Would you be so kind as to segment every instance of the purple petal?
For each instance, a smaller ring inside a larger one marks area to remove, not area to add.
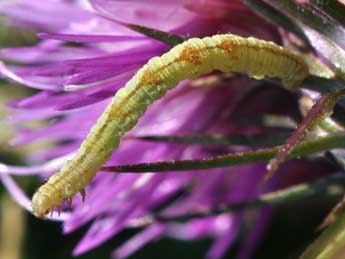
[[[220,216],[220,219],[225,222],[220,222],[218,223],[222,229],[222,234],[220,234],[216,240],[212,245],[206,256],[206,258],[211,259],[219,259],[223,257],[227,250],[236,238],[238,230],[237,227],[232,227],[232,226],[235,222],[239,223],[239,219],[235,220],[232,217],[223,215],[225,216]]]
[[[110,42],[131,41],[136,40],[134,41],[141,40],[147,40],[142,36],[136,36],[114,35],[96,35],[88,34],[90,35],[70,34],[48,33],[39,33],[38,36],[39,38],[44,39],[58,40],[70,42],[87,43],[91,43]]]
[[[138,250],[148,243],[153,241],[160,237],[164,232],[165,230],[165,226],[163,225],[156,224],[149,227],[137,234],[132,238],[127,241],[113,253],[113,257],[116,258],[123,259],[128,257],[136,251]]]
[[[15,19],[23,24],[46,30],[60,30],[67,27],[72,22],[79,22],[88,20],[92,18],[93,14],[80,8],[76,5],[67,2],[61,1],[57,3],[54,1],[45,1],[44,3],[40,3],[35,1],[15,0],[17,1],[6,1],[0,4],[0,13],[4,14]]]
[[[103,242],[124,228],[126,223],[134,216],[144,208],[147,202],[154,191],[159,184],[162,179],[166,176],[160,175],[153,179],[141,189],[124,202],[121,207],[117,208],[119,211],[110,217],[105,217],[107,218],[97,220],[90,228],[88,232],[73,251],[73,255],[78,255],[84,253],[89,250],[100,245]]]
[[[272,218],[272,214],[270,209],[262,209],[264,210],[260,210],[259,214],[256,218],[252,223],[252,228],[248,235],[247,236],[243,246],[241,248],[236,258],[238,259],[242,259],[251,258],[253,253],[254,252],[256,247],[259,245],[260,241],[264,235],[271,218]]]
[[[104,69],[103,68],[101,72],[100,69],[91,70],[91,69],[86,72],[75,75],[69,79],[64,82],[65,86],[65,89],[71,90],[74,87],[80,89],[84,89],[91,88],[97,86],[107,85],[110,83],[116,83],[121,82],[122,86],[129,80],[139,67],[136,63],[135,65],[127,66],[122,69],[120,68],[115,70],[111,68]],[[118,73],[114,77],[114,72]],[[116,89],[118,87],[112,87]]]
[[[75,205],[75,211],[72,215],[64,224],[64,233],[69,233],[75,230],[89,221],[96,216],[106,212],[108,208],[112,201],[116,200],[118,195],[125,192],[126,189],[131,187],[140,176],[135,174],[131,174],[127,176],[119,175],[115,177],[113,174],[113,176],[109,175],[102,179],[101,183],[97,184],[94,191],[92,191],[88,197],[85,204],[80,203]],[[97,207],[97,210],[92,210],[91,207]],[[102,199],[98,199],[100,195],[102,195]]]
[[[24,47],[8,48],[0,49],[0,57],[16,61],[25,64],[35,63],[42,64],[53,62],[57,62],[66,60],[70,59],[74,59],[89,58],[105,54],[105,52],[98,49],[93,48],[89,47],[74,47],[60,46],[60,43],[55,41],[44,41],[35,46],[31,47]]]
[[[20,175],[34,175],[39,174],[50,173],[57,170],[66,162],[68,158],[71,158],[71,154],[65,156],[56,158],[41,165],[33,166],[13,166],[0,163],[0,170],[1,174]]]
[[[123,21],[153,28],[157,28],[159,25],[159,29],[165,31],[169,31],[175,28],[187,23],[196,17],[195,15],[182,8],[177,4],[175,8],[170,6],[169,7],[159,4],[154,7],[140,3],[129,3],[121,1],[93,0],[89,0],[93,8],[103,16],[111,20]]]
[[[44,90],[56,90],[60,88],[58,85],[59,85],[59,83],[55,81],[57,80],[47,78],[37,77],[21,77],[16,74],[10,70],[1,62],[0,63],[0,76],[11,80],[17,83],[25,85],[30,87],[39,89]]]
[[[46,108],[48,109],[40,109],[39,112],[34,112],[26,110],[17,110],[16,113],[12,114],[5,119],[6,123],[13,124],[27,122],[39,120],[48,119],[58,116],[66,115],[71,112],[67,111],[56,111],[50,108]]]
[[[31,213],[32,213],[31,203],[29,198],[23,193],[21,188],[16,184],[12,178],[8,175],[0,173],[0,179],[14,200],[22,207]],[[63,221],[67,219],[68,218],[70,213],[62,212],[60,213],[62,214],[55,216],[47,216],[47,219],[55,221]]]

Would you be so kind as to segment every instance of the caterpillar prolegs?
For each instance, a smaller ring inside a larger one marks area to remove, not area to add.
[[[286,49],[273,43],[251,37],[245,38],[230,34],[224,34],[200,39],[194,38],[176,46],[160,57],[154,57],[136,73],[126,86],[118,91],[97,122],[93,127],[74,158],[63,166],[60,171],[51,176],[49,180],[37,190],[32,199],[33,214],[37,217],[42,218],[56,207],[60,208],[61,203],[65,199],[69,200],[78,192],[83,192],[84,188],[90,182],[102,165],[110,156],[119,143],[122,136],[134,126],[150,104],[164,95],[170,89],[174,87],[182,80],[195,77],[216,70],[227,72],[244,72],[255,78],[260,79],[266,76],[280,78],[284,86],[289,89],[294,89],[308,76],[308,68],[302,58]]]

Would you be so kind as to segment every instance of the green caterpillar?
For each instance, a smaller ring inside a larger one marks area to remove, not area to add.
[[[285,87],[293,90],[309,75],[308,68],[301,57],[284,48],[273,43],[251,37],[245,38],[230,34],[210,36],[202,39],[194,38],[176,46],[160,57],[154,57],[136,73],[134,77],[127,83],[125,87],[119,90],[111,102],[93,127],[74,158],[63,166],[59,172],[52,175],[48,181],[37,190],[32,199],[33,214],[37,217],[42,218],[56,207],[60,210],[60,205],[65,198],[70,202],[73,195],[81,191],[84,197],[84,189],[90,182],[105,161],[109,158],[113,151],[119,144],[121,137],[127,132],[134,127],[149,105],[161,97],[170,89],[174,87],[182,80],[195,77],[216,70],[227,72],[245,72],[257,79],[261,79],[266,76],[280,78]]]

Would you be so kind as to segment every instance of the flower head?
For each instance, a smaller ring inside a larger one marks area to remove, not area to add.
[[[12,102],[10,106],[17,112],[8,119],[14,124],[36,120],[48,119],[52,122],[39,130],[21,130],[11,144],[22,145],[44,138],[59,143],[44,151],[32,154],[31,162],[51,160],[41,166],[19,168],[3,165],[2,171],[24,175],[36,172],[46,178],[74,153],[113,95],[120,88],[151,58],[167,51],[169,46],[132,30],[124,25],[133,24],[150,27],[184,37],[198,37],[229,32],[247,36],[254,36],[281,43],[279,30],[251,12],[239,1],[212,0],[206,1],[142,1],[138,0],[122,1],[91,0],[87,1],[47,1],[43,3],[17,0],[0,5],[0,12],[6,15],[14,25],[30,27],[42,32],[37,34],[41,40],[35,46],[4,49],[0,50],[1,59],[13,61],[15,65],[0,64],[0,74],[5,78],[41,91],[30,97]],[[221,258],[240,232],[245,213],[224,213],[191,220],[183,223],[150,221],[150,216],[158,211],[160,216],[171,217],[184,215],[200,211],[211,211],[216,208],[256,197],[260,190],[260,181],[266,169],[264,164],[246,165],[246,166],[199,171],[193,170],[182,173],[111,174],[100,171],[88,188],[85,203],[75,197],[71,211],[62,214],[64,232],[69,233],[89,222],[93,221],[88,231],[74,250],[74,255],[79,255],[99,245],[128,227],[145,226],[142,231],[114,251],[115,258],[125,258],[150,241],[166,236],[189,240],[211,237],[215,240],[207,256],[211,258]],[[282,103],[283,98],[288,104],[293,97],[283,90],[271,88],[269,83],[255,91],[260,83],[237,75],[224,79],[216,72],[215,77],[203,78],[203,84],[210,82],[215,87],[196,87],[198,81],[185,81],[161,100],[153,104],[142,118],[137,126],[127,134],[106,165],[113,165],[165,160],[193,159],[213,156],[246,149],[238,146],[217,146],[212,148],[201,145],[145,142],[140,137],[150,135],[175,135],[208,133],[214,135],[255,134],[265,132],[265,127],[236,123],[233,118],[250,114],[278,113],[296,116],[296,110]],[[256,217],[240,256],[247,258],[253,250],[271,216],[270,210],[260,210]],[[5,174],[3,181],[22,205],[28,208],[26,198]]]

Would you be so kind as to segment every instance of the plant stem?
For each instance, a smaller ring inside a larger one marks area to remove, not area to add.
[[[345,230],[344,232],[345,226],[345,209],[343,208],[339,213],[338,217],[337,217],[335,222],[331,225],[311,244],[302,255],[299,259],[312,259],[317,258],[321,259],[332,258],[343,258],[344,253],[345,249]]]
[[[260,149],[259,150],[230,154],[208,158],[202,159],[170,161],[150,163],[144,163],[138,164],[103,167],[101,170],[111,172],[161,172],[174,171],[199,170],[247,164],[263,162],[267,162],[275,156],[279,150],[280,146],[272,148]],[[332,149],[341,148],[345,148],[345,133],[337,133],[320,138],[301,142],[297,144],[294,150],[288,155],[287,160],[290,159],[308,155]]]
[[[261,195],[257,198],[242,202],[215,208],[210,208],[203,210],[195,211],[195,210],[180,216],[168,216],[157,213],[152,214],[136,220],[137,226],[141,226],[154,223],[160,222],[183,221],[187,221],[191,219],[213,216],[225,213],[233,213],[239,211],[266,206],[274,206],[291,203],[302,199],[306,199],[319,194],[330,196],[338,196],[344,193],[345,179],[345,174],[341,172],[311,183],[299,184],[288,188]]]

